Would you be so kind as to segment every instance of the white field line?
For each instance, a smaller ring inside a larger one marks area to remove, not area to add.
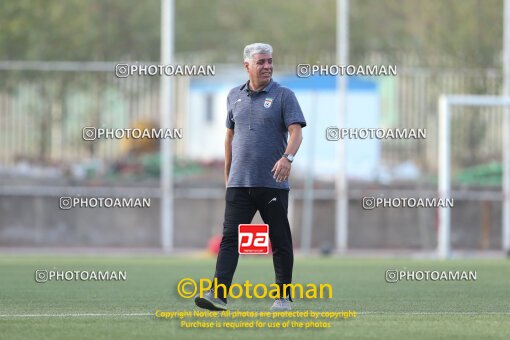
[[[155,315],[152,313],[58,313],[56,314],[0,314],[0,318],[17,317],[98,317],[96,316],[103,317],[129,316],[148,316]]]
[[[472,312],[463,312],[445,311],[423,312],[419,311],[413,312],[414,311],[405,312],[401,312],[379,311],[366,311],[368,312],[363,312],[357,313],[363,315],[510,315],[510,311],[508,312],[492,312],[488,311]]]
[[[140,316],[144,317],[149,316],[154,316],[154,313],[63,313],[49,314],[0,314],[0,318],[21,318],[25,317],[29,318],[48,317],[104,317],[135,316]],[[427,312],[416,311],[402,312],[378,311],[369,311],[365,312],[360,312],[357,314],[364,315],[433,315],[510,315],[510,312],[492,312],[488,311],[472,312],[451,312],[447,311]],[[325,317],[320,319],[326,319]]]

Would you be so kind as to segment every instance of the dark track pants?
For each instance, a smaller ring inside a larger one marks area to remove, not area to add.
[[[228,290],[231,284],[238,261],[238,224],[250,224],[257,210],[258,210],[264,222],[269,225],[269,234],[273,255],[273,262],[275,273],[275,282],[280,285],[292,282],[293,259],[293,250],[290,226],[287,216],[289,190],[259,187],[251,188],[235,187],[237,188],[227,188],[226,195],[226,204],[222,239],[216,265],[215,277],[220,284],[225,284]],[[223,296],[224,292],[218,292],[218,296]],[[229,295],[227,290],[224,296]]]

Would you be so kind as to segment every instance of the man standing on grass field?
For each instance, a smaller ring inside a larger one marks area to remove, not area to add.
[[[258,209],[264,222],[269,225],[269,237],[271,241],[276,282],[280,287],[280,297],[274,301],[271,310],[291,310],[291,298],[288,292],[283,292],[283,284],[291,284],[293,267],[293,251],[291,231],[287,216],[289,187],[288,180],[293,159],[302,141],[302,127],[306,127],[306,121],[294,93],[289,89],[281,86],[272,80],[273,67],[272,62],[272,48],[269,44],[255,43],[244,47],[244,66],[250,78],[247,82],[231,90],[227,98],[227,110],[225,146],[225,163],[226,203],[222,239],[216,265],[215,277],[218,283],[226,286],[226,291],[220,285],[217,292],[210,290],[203,297],[195,296],[196,306],[212,310],[226,310],[228,292],[238,263],[238,224],[250,224]]]

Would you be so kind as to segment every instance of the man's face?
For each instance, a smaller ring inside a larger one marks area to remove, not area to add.
[[[250,81],[261,86],[265,86],[270,82],[272,75],[273,70],[272,59],[272,54],[254,54],[253,59],[243,63],[249,75]]]

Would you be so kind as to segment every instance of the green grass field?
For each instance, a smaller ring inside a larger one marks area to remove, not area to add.
[[[156,338],[233,339],[252,339],[264,337],[295,339],[299,338],[414,339],[476,339],[495,338],[508,339],[510,334],[510,262],[506,260],[455,260],[446,262],[425,260],[336,258],[295,258],[294,282],[303,283],[330,283],[333,287],[333,300],[317,300],[296,299],[293,310],[333,311],[357,310],[357,318],[331,320],[331,328],[323,329],[288,328],[284,329],[182,329],[179,320],[158,319],[153,315],[157,309],[167,311],[191,311],[195,309],[193,301],[179,297],[176,290],[178,281],[184,277],[209,278],[214,272],[215,258],[191,258],[156,256],[147,257],[39,256],[10,256],[0,256],[0,339]],[[477,280],[464,282],[409,282],[385,283],[386,269],[415,270],[477,270]],[[93,282],[71,281],[34,282],[34,273],[36,269],[79,270],[126,270],[127,281]],[[234,282],[271,283],[273,278],[272,262],[270,257],[253,257],[241,258]],[[230,299],[229,310],[264,311],[269,310],[272,300]]]

